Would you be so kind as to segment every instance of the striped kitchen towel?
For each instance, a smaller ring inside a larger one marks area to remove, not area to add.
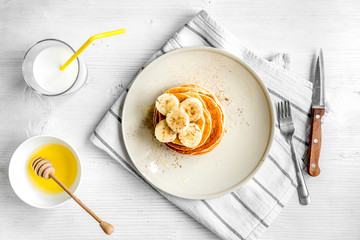
[[[286,203],[296,188],[297,184],[289,146],[280,133],[278,125],[276,125],[273,144],[268,157],[256,175],[244,185],[231,193],[218,198],[207,200],[189,200],[175,197],[159,190],[156,190],[171,202],[187,213],[223,239],[257,239],[263,231],[269,227]],[[209,46],[226,50],[246,62],[263,80],[270,94],[273,104],[285,99],[290,100],[292,106],[296,129],[294,143],[298,156],[304,156],[308,146],[308,130],[312,91],[312,84],[285,69],[289,63],[289,57],[285,54],[280,54],[269,61],[260,57],[242,45],[234,36],[215,21],[203,10],[182,27],[144,66],[144,67],[158,57],[165,53],[175,49],[190,46]],[[97,146],[105,151],[137,177],[145,182],[134,169],[122,142],[121,123],[121,109],[127,91],[124,91],[119,98],[108,111],[91,136],[91,141]]]

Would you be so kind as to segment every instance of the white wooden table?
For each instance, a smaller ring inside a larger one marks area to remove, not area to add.
[[[262,238],[271,239],[360,239],[360,101],[360,2],[356,0],[340,1],[296,1],[292,0],[262,1],[216,1],[212,0],[200,1],[191,0],[163,1],[154,0],[102,1],[93,0],[73,1],[22,1],[0,0],[0,239],[108,239],[89,216],[71,201],[56,209],[44,210],[33,208],[22,202],[11,189],[8,178],[8,168],[10,157],[17,146],[29,136],[40,134],[54,134],[69,140],[78,149],[83,160],[83,183],[77,195],[104,219],[108,220],[117,227],[112,239],[216,239],[215,235],[129,174],[116,162],[89,142],[89,136],[105,112],[139,68],[166,40],[199,10],[206,9],[212,16],[229,29],[247,46],[259,54],[266,57],[278,52],[287,52],[291,54],[291,70],[307,79],[311,79],[314,55],[319,47],[324,48],[326,68],[326,89],[328,110],[323,126],[323,145],[320,164],[322,171],[319,177],[307,179],[313,203],[305,207],[299,205],[295,194]],[[89,36],[97,33],[126,27],[128,34],[98,41],[83,53],[89,69],[88,83],[82,90],[70,96],[40,100],[35,94],[24,92],[25,84],[21,72],[22,59],[26,50],[38,40],[49,38],[63,39],[77,49]]]

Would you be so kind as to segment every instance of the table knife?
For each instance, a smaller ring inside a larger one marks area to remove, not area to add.
[[[321,124],[321,120],[325,112],[325,86],[324,66],[323,53],[321,48],[316,62],[315,78],[313,86],[312,106],[311,117],[311,130],[309,148],[309,154],[308,173],[312,176],[317,176],[320,174],[319,161],[321,147],[322,137]]]

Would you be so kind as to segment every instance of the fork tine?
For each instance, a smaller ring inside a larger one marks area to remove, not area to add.
[[[289,116],[290,112],[289,114],[290,108],[289,102],[290,101],[286,100],[286,113],[288,118]]]
[[[288,109],[289,117],[291,117],[291,108],[289,100],[288,102]]]
[[[285,102],[281,101],[281,118],[282,118],[286,117],[284,115],[284,103]]]
[[[279,120],[281,117],[280,103],[279,101],[277,104],[277,114]]]

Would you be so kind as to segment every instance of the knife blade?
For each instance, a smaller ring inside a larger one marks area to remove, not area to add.
[[[312,106],[311,123],[311,128],[309,148],[309,154],[308,173],[312,176],[317,176],[320,174],[319,161],[321,147],[322,137],[321,124],[321,120],[325,112],[325,86],[324,63],[323,54],[322,49],[320,49],[316,63],[315,78],[313,86]]]

